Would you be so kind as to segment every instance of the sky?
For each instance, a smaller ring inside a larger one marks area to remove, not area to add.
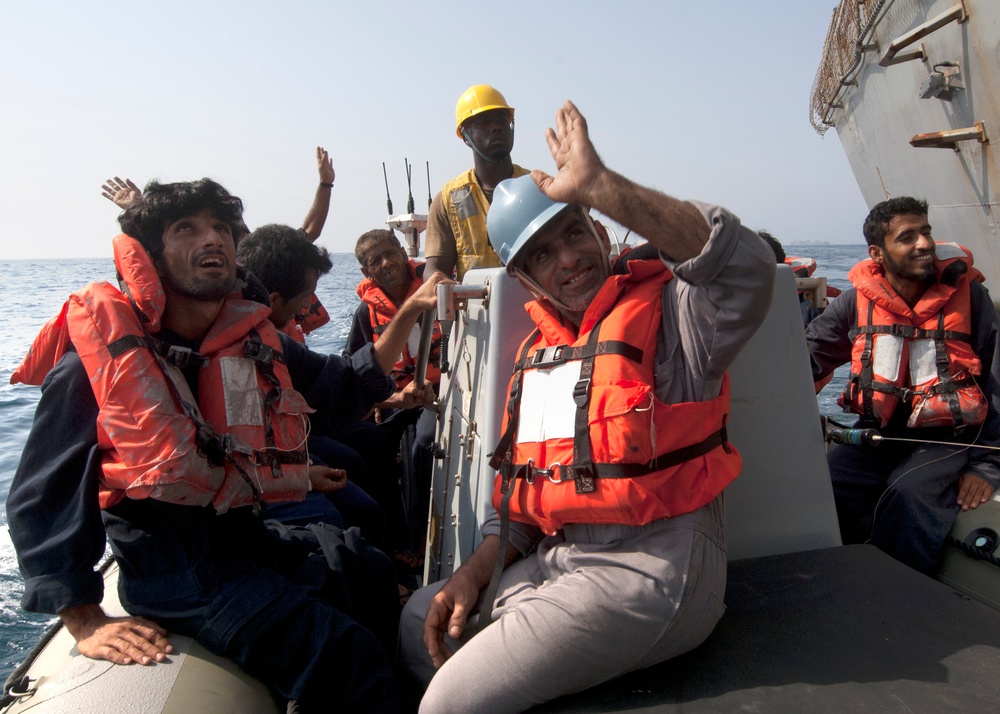
[[[809,97],[836,0],[700,0],[650,0],[472,3],[288,0],[284,2],[182,0],[102,4],[41,0],[5,5],[0,30],[0,259],[110,257],[118,209],[100,195],[101,182],[116,175],[139,183],[214,178],[244,200],[249,227],[275,222],[300,226],[317,188],[315,145],[328,148],[337,174],[329,218],[319,242],[332,252],[351,252],[359,234],[383,225],[387,214],[384,161],[394,212],[405,213],[407,198],[406,162],[412,165],[412,191],[417,212],[425,212],[429,194],[472,165],[472,153],[454,134],[454,103],[469,85],[484,83],[497,87],[516,110],[515,163],[530,168],[554,169],[543,134],[565,99],[572,99],[587,118],[593,143],[609,168],[670,195],[725,205],[752,228],[770,230],[781,242],[863,243],[860,227],[867,210],[834,129],[821,138],[809,124]]]

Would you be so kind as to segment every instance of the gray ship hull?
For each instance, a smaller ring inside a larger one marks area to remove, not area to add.
[[[814,89],[812,105],[813,125],[820,131],[835,127],[867,205],[872,206],[890,196],[910,195],[928,200],[936,240],[957,241],[971,249],[994,294],[1000,289],[1000,242],[997,221],[1000,216],[1000,169],[990,139],[1000,140],[1000,4],[994,0],[850,0],[836,9]]]

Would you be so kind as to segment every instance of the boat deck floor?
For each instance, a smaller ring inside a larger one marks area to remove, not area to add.
[[[727,611],[710,638],[690,653],[586,691],[534,708],[533,712],[571,712],[648,711],[699,714],[721,712],[905,712],[909,714],[1000,711],[1000,613],[891,559],[873,546],[848,546],[730,562],[726,598]]]

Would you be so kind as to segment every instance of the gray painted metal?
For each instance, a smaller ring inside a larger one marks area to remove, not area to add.
[[[730,437],[742,455],[744,464],[742,474],[726,489],[728,555],[731,560],[825,548],[841,545],[820,417],[810,368],[794,274],[788,265],[778,265],[772,306],[764,323],[747,344],[730,369],[731,394]]]
[[[523,306],[533,297],[501,268],[471,270],[464,275],[463,285],[485,286],[487,299],[469,299],[464,310],[456,311],[456,318],[451,326],[448,360],[451,370],[442,376],[439,392],[440,407],[438,441],[445,456],[435,464],[432,483],[431,508],[424,578],[425,583],[448,577],[472,552],[481,540],[480,527],[486,516],[493,485],[493,476],[489,469],[489,455],[499,440],[506,390],[518,347],[533,326]]]
[[[832,119],[864,198],[870,207],[890,196],[910,195],[928,200],[936,240],[955,241],[970,248],[993,293],[1000,291],[1000,170],[993,142],[1000,141],[1000,4],[994,0],[962,0],[968,19],[951,22],[927,35],[896,56],[896,63],[884,67],[879,64],[880,55],[896,40],[954,7],[958,0],[891,0],[866,43],[871,45],[856,76],[845,78],[849,83],[840,96],[841,107],[833,110]],[[918,93],[936,64],[947,62],[957,63],[963,87],[941,97],[919,98]],[[974,139],[955,143],[953,148],[912,147],[910,141],[917,135],[974,128],[981,121],[990,143]],[[900,56],[912,55],[914,49],[922,49],[922,58],[899,62]],[[861,238],[861,217],[856,237]]]

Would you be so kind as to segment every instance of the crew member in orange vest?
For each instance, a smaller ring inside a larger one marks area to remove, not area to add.
[[[314,353],[277,332],[267,319],[268,309],[241,294],[233,236],[242,220],[242,202],[212,180],[146,186],[144,200],[127,208],[119,219],[124,234],[116,240],[116,264],[125,290],[95,283],[74,294],[59,314],[45,326],[12,379],[43,385],[41,397],[8,497],[6,514],[26,585],[22,603],[27,610],[58,614],[84,655],[121,664],[162,662],[172,650],[166,630],[193,637],[211,651],[228,657],[305,711],[327,711],[333,695],[342,711],[397,711],[388,650],[394,650],[398,594],[391,562],[356,534],[326,527],[293,534],[258,517],[263,502],[302,499],[309,486],[306,438],[310,422],[330,425],[356,419],[393,390],[387,375],[409,330],[404,318],[367,352],[347,358]],[[119,593],[128,617],[111,617],[101,606],[103,579],[93,568],[105,550],[105,535],[120,566]],[[433,279],[410,302],[415,315],[436,305]]]
[[[554,177],[540,171],[499,184],[488,219],[490,241],[507,268],[537,299],[525,306],[537,326],[521,347],[510,386],[504,435],[494,451],[494,514],[483,526],[484,541],[448,580],[417,591],[406,606],[401,623],[402,659],[414,676],[430,683],[420,707],[425,712],[479,711],[516,712],[689,651],[706,638],[721,615],[726,573],[722,491],[740,472],[741,460],[726,431],[729,391],[726,370],[765,317],[770,304],[775,270],[773,254],[758,236],[722,207],[678,200],[633,182],[603,166],[590,140],[585,118],[567,101],[546,137],[558,171]],[[607,230],[590,217],[589,208],[600,212],[650,241],[611,262]],[[482,596],[477,617],[488,620],[474,636],[473,613]],[[488,592],[495,565],[503,571]]]
[[[429,357],[426,367],[424,385],[417,385],[414,379],[419,348],[420,326],[415,324],[392,373],[397,390],[389,399],[377,405],[379,420],[387,431],[399,435],[410,423],[415,427],[412,449],[401,457],[410,459],[410,468],[405,471],[412,476],[401,484],[409,533],[408,552],[397,553],[397,558],[411,559],[411,567],[422,567],[433,462],[433,444],[437,423],[437,411],[432,408],[440,378],[440,329],[435,320]],[[363,233],[356,242],[355,254],[364,276],[356,288],[361,302],[357,309],[348,335],[345,351],[348,355],[380,339],[405,302],[424,282],[426,264],[409,258],[391,230],[377,229]]]
[[[855,288],[844,291],[808,328],[807,339],[817,387],[824,385],[835,368],[849,362],[852,370],[839,404],[859,416],[857,426],[879,429],[883,436],[912,440],[901,442],[885,441],[876,448],[841,444],[828,455],[842,537],[845,544],[871,542],[900,561],[926,573],[935,569],[945,540],[959,510],[974,509],[987,500],[1000,482],[1000,461],[996,451],[960,445],[1000,446],[1000,426],[993,391],[1000,378],[1000,366],[994,360],[998,330],[997,314],[970,252],[954,243],[934,243],[926,201],[899,196],[876,205],[863,223],[870,258],[853,267],[848,276]],[[959,442],[958,447],[934,442]]]

